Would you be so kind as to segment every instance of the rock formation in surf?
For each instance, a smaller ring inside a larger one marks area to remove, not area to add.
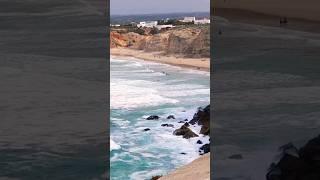
[[[320,134],[319,136],[308,141],[306,145],[299,149],[295,147],[292,143],[287,144],[281,147],[280,146],[281,154],[281,159],[276,163],[272,163],[266,176],[267,180],[320,180]]]

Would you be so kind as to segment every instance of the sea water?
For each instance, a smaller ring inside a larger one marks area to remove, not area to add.
[[[153,176],[158,175],[164,175],[177,168],[190,162],[199,156],[199,149],[200,145],[195,142],[200,139],[205,142],[209,141],[209,136],[201,136],[189,139],[185,139],[180,136],[174,136],[173,131],[183,125],[180,121],[189,120],[192,118],[198,107],[204,107],[208,105],[210,100],[210,73],[188,69],[162,64],[143,61],[138,59],[128,58],[111,57],[110,67],[111,79],[110,77],[111,101],[110,134],[110,164],[110,178],[113,180],[124,180],[129,179],[140,180],[149,179]],[[149,115],[156,115],[161,118],[158,120],[145,120]],[[161,127],[163,123],[173,124],[175,128],[169,127]],[[199,134],[200,127],[192,126],[192,130]],[[167,115],[174,115],[176,119],[167,119]],[[151,129],[148,132],[143,130],[147,128]]]

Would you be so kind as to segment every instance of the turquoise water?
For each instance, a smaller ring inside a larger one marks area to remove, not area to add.
[[[182,125],[179,121],[186,119],[190,119],[196,111],[199,106],[203,107],[209,104],[210,88],[210,73],[180,68],[162,64],[158,64],[145,61],[111,57],[111,62],[111,135],[111,160],[110,175],[112,180],[124,180],[129,179],[140,180],[149,179],[153,176],[166,174],[176,168],[190,162],[199,156],[198,153],[199,146],[195,143],[199,139],[205,142],[210,138],[202,136],[188,140],[181,137],[172,135],[173,131]],[[150,115],[156,115],[160,116],[160,120],[145,120]],[[160,126],[164,123],[174,124],[174,128]],[[192,129],[199,134],[200,127],[194,126]],[[165,119],[169,115],[174,115],[176,119]],[[151,131],[143,131],[148,127]]]

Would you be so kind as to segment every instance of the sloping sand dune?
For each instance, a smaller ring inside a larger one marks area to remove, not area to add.
[[[191,163],[176,170],[166,176],[161,177],[159,180],[209,180],[210,178],[210,153],[204,155],[197,159],[192,162]]]

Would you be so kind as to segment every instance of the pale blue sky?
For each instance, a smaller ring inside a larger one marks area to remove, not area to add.
[[[110,0],[110,10],[112,15],[117,14],[145,14],[164,13],[187,12],[209,12],[210,10],[210,0]]]

